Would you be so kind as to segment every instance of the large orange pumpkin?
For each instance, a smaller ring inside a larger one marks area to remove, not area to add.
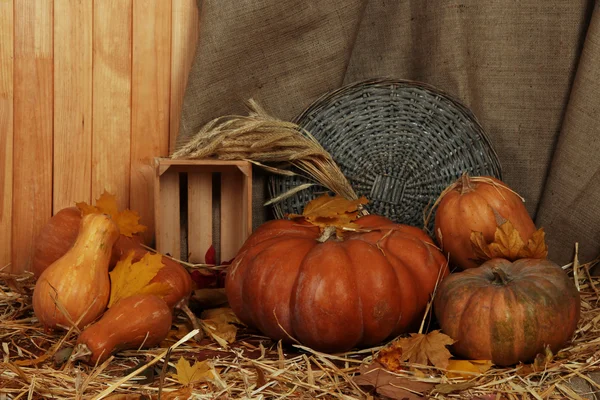
[[[250,236],[232,263],[227,275],[225,287],[230,305],[240,320],[250,326],[257,328],[272,339],[288,341],[292,338],[316,350],[331,352],[341,352],[356,347],[375,345],[390,337],[407,331],[419,323],[438,279],[442,279],[447,273],[446,259],[434,245],[430,237],[418,228],[396,224],[381,216],[367,216],[354,221],[367,232],[355,232],[347,235],[341,240],[335,239],[319,242],[319,229],[307,223],[287,220],[276,220],[265,223]]]
[[[478,268],[452,274],[443,281],[438,289],[434,303],[434,311],[443,331],[457,342],[453,345],[455,354],[470,359],[492,360],[495,365],[505,366],[530,361],[548,345],[555,354],[571,337],[576,329],[580,314],[580,297],[574,283],[558,265],[548,260],[532,259],[521,259],[513,262],[497,258],[486,262]]]
[[[487,243],[493,242],[496,228],[508,219],[526,244],[536,230],[535,225],[526,208],[521,197],[502,182],[492,177],[477,177],[471,178],[465,174],[448,188],[442,196],[436,211],[434,229],[437,240],[445,254],[449,254],[451,263],[463,269],[478,267],[470,236],[473,231],[482,233]]]

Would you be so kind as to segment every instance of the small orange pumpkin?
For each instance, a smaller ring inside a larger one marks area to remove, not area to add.
[[[508,219],[526,244],[536,230],[535,225],[526,208],[521,197],[502,182],[492,177],[470,177],[465,173],[461,178],[446,189],[442,194],[436,211],[434,229],[438,243],[445,254],[449,254],[451,263],[463,269],[478,267],[480,264],[475,261],[476,257],[471,241],[471,232],[481,232],[486,242],[491,243],[494,239],[496,228]]]

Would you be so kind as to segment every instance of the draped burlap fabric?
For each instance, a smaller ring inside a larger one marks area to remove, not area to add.
[[[253,97],[273,115],[286,120],[292,119],[322,93],[348,83],[371,78],[387,77],[427,82],[462,100],[476,115],[489,135],[503,165],[504,180],[526,198],[526,204],[537,225],[545,227],[552,258],[564,264],[572,258],[574,243],[578,241],[581,260],[591,260],[600,254],[600,6],[591,0],[523,0],[517,1],[471,0],[199,0],[200,26],[197,49],[184,100],[178,144],[184,143],[204,124],[216,116],[244,112],[244,101]],[[258,187],[255,211],[257,224],[269,216],[261,207],[263,185]]]

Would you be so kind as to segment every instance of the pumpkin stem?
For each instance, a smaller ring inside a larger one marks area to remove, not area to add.
[[[492,283],[498,285],[504,285],[509,284],[510,280],[505,271],[502,269],[498,267],[493,267],[492,270],[493,276],[494,274],[494,279]]]
[[[470,178],[468,174],[466,172],[462,174],[460,184],[460,194],[463,195],[470,192],[474,191],[474,187],[473,186]]]
[[[336,233],[337,228],[334,226],[326,226],[321,234],[317,240],[319,243],[323,243],[333,238]]]
[[[81,343],[76,345],[72,353],[71,358],[70,356],[71,361],[80,361],[87,362],[91,359],[92,352],[89,348],[85,343]]]

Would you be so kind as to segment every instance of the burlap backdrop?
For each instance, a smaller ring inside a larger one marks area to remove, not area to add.
[[[324,92],[358,80],[381,77],[409,79],[426,82],[460,98],[475,113],[490,136],[502,164],[505,181],[527,199],[527,207],[539,226],[545,226],[553,260],[564,264],[572,258],[574,242],[580,242],[580,259],[589,261],[600,253],[600,7],[592,0],[523,0],[517,1],[469,0],[199,0],[200,28],[197,50],[184,101],[179,145],[209,120],[220,115],[244,112],[243,102],[252,96],[278,118],[291,119]],[[269,217],[261,207],[262,187],[256,192],[255,225]]]

